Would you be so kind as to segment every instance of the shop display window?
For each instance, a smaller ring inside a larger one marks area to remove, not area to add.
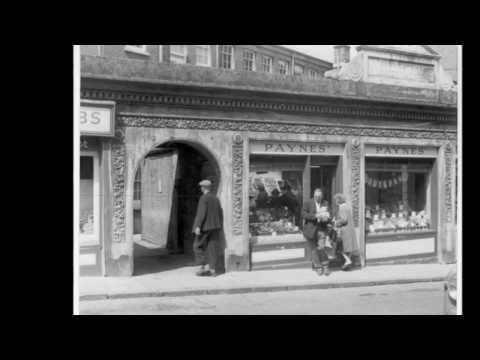
[[[250,234],[253,236],[294,234],[301,233],[301,211],[303,200],[303,190],[302,186],[304,159],[295,159],[303,162],[297,162],[299,168],[295,170],[295,160],[287,165],[278,163],[273,160],[267,165],[267,159],[259,159],[259,161],[251,160],[251,167],[249,177],[249,220]]]
[[[366,164],[365,183],[366,187],[366,205],[365,212],[367,232],[371,234],[396,233],[401,233],[415,231],[424,231],[432,228],[431,219],[431,206],[429,193],[432,163],[427,161],[392,159],[367,159]]]
[[[87,242],[98,242],[99,235],[98,212],[99,201],[98,196],[98,158],[94,155],[81,155],[80,160],[80,199],[79,203],[80,207],[79,212],[79,226],[80,240],[82,243]]]

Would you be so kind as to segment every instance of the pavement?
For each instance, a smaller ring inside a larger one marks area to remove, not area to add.
[[[79,302],[79,315],[86,315],[440,315],[444,314],[444,294],[442,282],[423,282],[421,283],[386,285],[364,287],[321,289],[233,294],[198,295],[178,297],[158,297],[113,299]]]
[[[451,265],[443,264],[400,264],[396,265],[383,265],[369,266],[348,272],[338,271],[332,272],[330,276],[319,276],[310,269],[297,269],[267,270],[244,272],[230,272],[213,278],[195,276],[196,267],[187,266],[155,273],[129,277],[80,277],[78,282],[79,288],[80,301],[95,300],[152,297],[169,297],[218,294],[238,294],[243,293],[298,290],[340,288],[357,287],[442,281],[446,276]]]

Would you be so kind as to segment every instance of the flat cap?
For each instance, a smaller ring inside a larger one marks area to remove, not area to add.
[[[203,186],[210,187],[212,185],[211,181],[207,180],[202,180],[199,184],[199,186]]]

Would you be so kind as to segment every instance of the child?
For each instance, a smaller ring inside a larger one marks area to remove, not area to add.
[[[317,229],[317,249],[319,257],[322,267],[317,271],[319,275],[323,275],[330,276],[329,261],[329,257],[327,251],[332,250],[332,245],[327,231],[323,229]]]

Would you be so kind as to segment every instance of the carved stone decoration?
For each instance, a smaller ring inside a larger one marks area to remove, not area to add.
[[[453,157],[453,148],[450,142],[445,147],[445,205],[444,203],[445,209],[445,221],[448,223],[452,222],[452,185],[454,181],[452,171],[452,164],[454,160]]]
[[[258,122],[256,121],[221,119],[206,119],[183,117],[178,117],[147,114],[131,114],[123,113],[118,116],[118,126],[161,128],[193,129],[206,130],[241,131],[289,133],[295,133],[300,134],[305,133],[323,135],[338,135],[362,137],[364,136],[375,137],[410,138],[411,139],[456,140],[456,131],[447,131],[435,129],[396,129],[380,128],[364,126],[345,125],[341,126],[327,125],[312,125]]]
[[[126,147],[123,138],[117,138],[112,143],[112,178],[113,207],[112,238],[114,242],[125,242],[125,222],[126,218],[125,213],[125,180],[126,158]],[[125,132],[119,132],[122,134]]]
[[[394,110],[386,108],[375,108],[370,105],[332,105],[328,103],[284,103],[276,101],[254,100],[256,101],[246,101],[239,99],[226,99],[203,96],[171,95],[140,93],[108,90],[88,89],[81,89],[81,97],[85,99],[110,100],[118,103],[137,104],[158,104],[188,106],[205,107],[218,109],[221,108],[236,109],[262,110],[289,112],[298,112],[322,114],[328,116],[340,116],[356,118],[362,118],[382,120],[388,119],[406,121],[430,121],[437,122],[448,121],[452,122],[456,121],[456,113],[433,110],[409,111],[402,109]]]
[[[357,227],[359,226],[359,220],[360,198],[360,193],[361,185],[360,187],[361,179],[361,144],[359,139],[353,139],[351,149],[351,175],[352,187],[351,185],[352,193],[352,209],[354,222],[354,226]]]
[[[232,199],[233,209],[233,218],[232,227],[234,235],[242,235],[243,225],[242,211],[243,205],[243,171],[244,173],[243,154],[244,141],[241,135],[233,135],[232,154],[232,177],[233,185],[232,183],[233,195]]]

